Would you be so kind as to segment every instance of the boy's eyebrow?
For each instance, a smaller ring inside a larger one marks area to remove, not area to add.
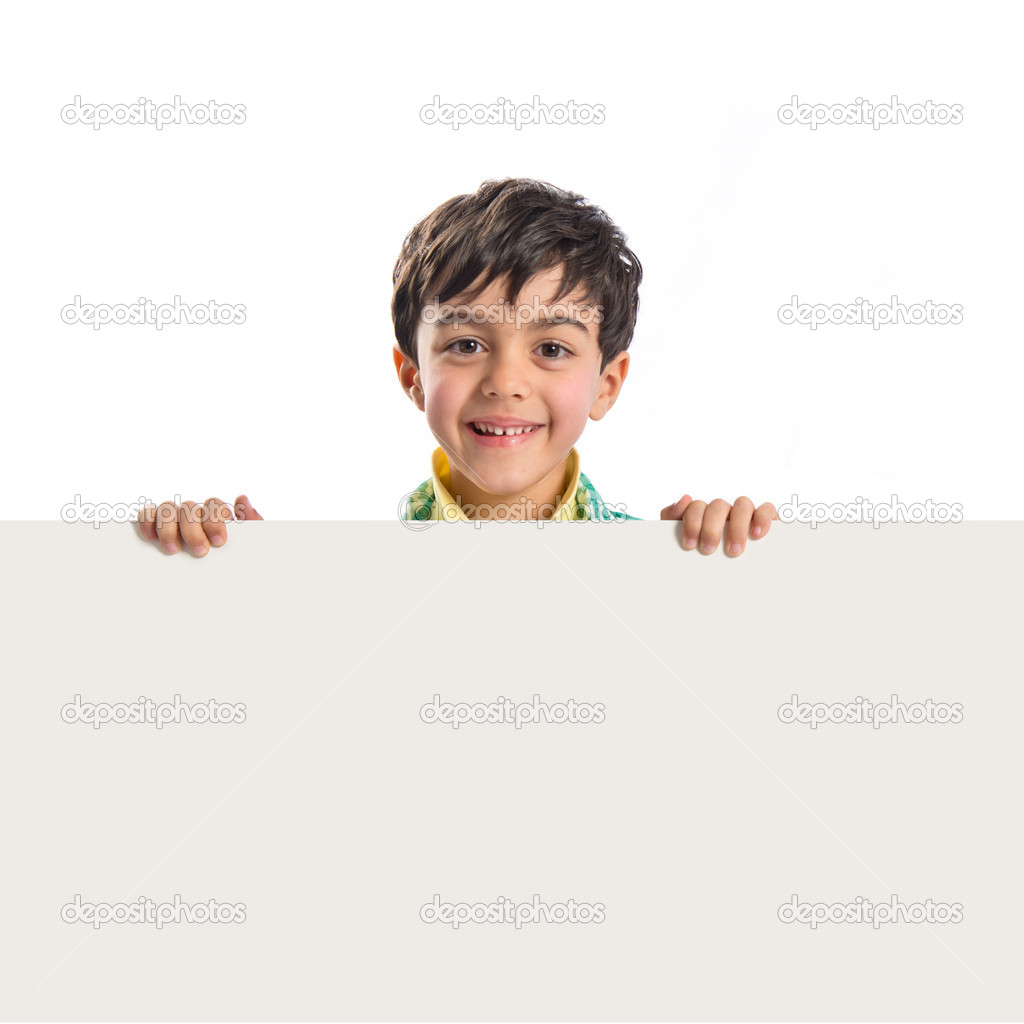
[[[591,335],[584,323],[572,317],[562,316],[526,321],[519,325],[520,329],[533,331],[542,330],[560,326],[570,326],[589,339]],[[442,329],[456,327],[460,330],[470,329],[477,325],[459,320],[456,314],[451,313],[436,316],[433,321],[433,327]]]
[[[586,326],[578,320],[572,317],[566,316],[560,317],[552,317],[524,323],[523,327],[527,329],[540,329],[559,326],[570,326],[576,328],[585,335],[590,336]]]

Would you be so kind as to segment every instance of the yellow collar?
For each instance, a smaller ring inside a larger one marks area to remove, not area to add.
[[[435,449],[432,458],[432,480],[435,500],[431,509],[431,519],[448,521],[469,520],[450,492],[451,482],[449,460],[440,446]],[[577,492],[580,485],[580,457],[574,446],[569,453],[564,487],[561,502],[551,518],[557,520],[576,520]]]

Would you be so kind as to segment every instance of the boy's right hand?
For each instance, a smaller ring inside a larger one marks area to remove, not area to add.
[[[241,495],[236,498],[234,509],[219,499],[211,498],[201,505],[192,501],[186,501],[179,506],[172,502],[165,502],[158,506],[146,505],[139,512],[137,518],[143,537],[148,540],[158,540],[165,553],[174,554],[186,545],[195,557],[203,557],[209,552],[211,545],[218,548],[227,542],[226,521],[262,520],[262,516],[253,508],[247,496]]]

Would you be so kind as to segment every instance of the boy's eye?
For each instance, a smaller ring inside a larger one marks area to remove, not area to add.
[[[573,354],[566,346],[555,342],[542,342],[535,351],[539,351],[546,361],[555,361],[563,359]],[[448,345],[448,350],[457,355],[474,355],[480,351],[479,347],[481,343],[477,339],[469,338],[462,338],[454,341]],[[465,349],[460,346],[475,346],[471,349]]]
[[[467,355],[475,354],[475,350],[467,351],[458,349],[458,346],[463,345],[480,345],[477,340],[471,338],[459,339],[447,347],[456,350],[456,354]]]
[[[560,350],[568,355],[572,355],[565,346],[558,343],[552,342],[545,342],[540,345],[538,350],[547,358],[553,360],[563,358],[557,352],[552,352],[549,350]]]

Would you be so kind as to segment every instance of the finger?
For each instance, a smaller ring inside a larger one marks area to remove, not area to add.
[[[235,520],[241,521],[258,520],[262,522],[263,518],[254,508],[246,495],[241,495],[236,498],[234,509]]]
[[[187,545],[193,554],[198,557],[204,557],[210,549],[203,526],[203,521],[205,517],[206,508],[194,501],[186,501],[181,504],[179,515],[179,530],[183,543]]]
[[[679,520],[683,518],[683,513],[692,501],[692,497],[686,493],[679,501],[662,509],[660,515],[660,520]]]
[[[752,501],[748,497],[742,496],[736,499],[728,516],[726,550],[727,554],[734,557],[743,553],[748,536],[748,532],[755,509]]]
[[[750,535],[752,538],[757,539],[767,534],[770,528],[771,522],[779,518],[775,507],[771,502],[766,502],[756,509],[751,522]]]
[[[704,501],[694,500],[687,506],[682,518],[683,548],[690,550],[696,547],[700,536],[703,518],[707,505]]]
[[[140,509],[137,515],[137,521],[139,524],[142,535],[146,540],[152,541],[157,539],[157,533],[155,525],[155,521],[157,508],[155,504],[148,503]]]
[[[708,505],[704,515],[700,535],[700,550],[705,554],[710,554],[716,550],[720,542],[726,521],[731,509],[731,505],[722,499],[715,499]]]
[[[226,521],[234,519],[231,506],[217,498],[210,498],[204,503],[207,513],[203,526],[206,536],[213,547],[219,547],[226,543],[227,539]]]
[[[178,506],[171,502],[164,502],[159,505],[156,511],[155,524],[157,536],[164,551],[168,554],[173,554],[180,550],[181,545],[178,524]]]

